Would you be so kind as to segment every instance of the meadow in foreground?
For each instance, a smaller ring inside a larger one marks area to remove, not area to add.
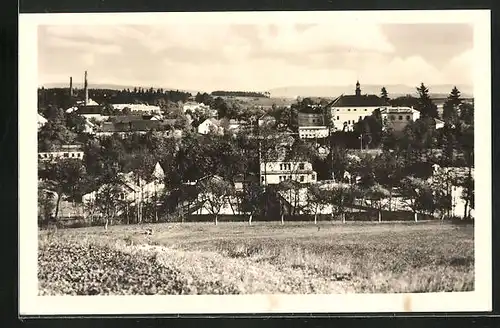
[[[151,235],[144,235],[145,226],[115,226],[104,232],[103,227],[58,230],[55,234],[43,230],[39,234],[38,274],[40,295],[139,294],[231,294],[264,293],[340,293],[470,291],[474,289],[474,257],[473,226],[459,226],[438,222],[404,223],[357,223],[341,224],[323,223],[316,226],[309,223],[288,223],[282,226],[277,223],[258,223],[251,226],[240,223],[222,223],[217,226],[205,223],[163,224],[149,225],[155,232]]]

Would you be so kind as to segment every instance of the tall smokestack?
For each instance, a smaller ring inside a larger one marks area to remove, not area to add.
[[[87,71],[85,71],[84,86],[84,95],[85,93],[84,103],[85,107],[88,103],[88,86],[87,75]]]
[[[69,92],[70,97],[73,97],[73,88],[72,81],[72,77],[70,77]]]

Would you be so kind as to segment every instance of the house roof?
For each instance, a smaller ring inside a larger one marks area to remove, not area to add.
[[[44,117],[42,115],[38,114],[38,123],[46,123],[48,120]]]
[[[102,111],[104,107],[101,105],[89,105],[85,106],[78,106],[77,113],[78,114],[101,114]]]
[[[367,107],[386,106],[385,101],[376,95],[342,95],[337,98],[329,104],[329,106],[336,107]]]
[[[101,132],[124,132],[143,131],[147,131],[164,125],[163,122],[155,120],[135,120],[137,121],[121,122],[104,122],[101,128]]]

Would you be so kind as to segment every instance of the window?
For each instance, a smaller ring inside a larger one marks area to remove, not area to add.
[[[300,182],[304,182],[304,176],[300,176]]]
[[[349,111],[350,111],[350,109],[346,109]]]
[[[314,180],[315,180],[315,175],[313,174],[311,174],[311,179]]]
[[[283,164],[280,164],[280,170],[283,170]]]
[[[292,180],[292,175],[289,175],[288,179],[291,180]]]
[[[410,115],[407,115],[406,118],[408,121],[412,119],[411,118]]]
[[[261,178],[261,182],[263,183],[265,178],[263,175]]]
[[[339,116],[337,116],[337,120],[339,120]]]
[[[77,156],[79,158],[83,155],[80,153],[78,153]]]
[[[362,116],[359,116],[359,120],[362,120]]]
[[[72,152],[71,157],[73,157],[74,159],[75,156],[74,152],[73,154]]]
[[[304,163],[300,163],[299,166],[299,168],[300,170],[304,170]]]
[[[403,116],[401,115],[399,115],[399,120],[403,120]]]
[[[367,111],[366,107],[364,110],[365,111]]]
[[[291,164],[288,164],[288,170],[291,170]]]
[[[43,158],[43,155],[41,154],[38,155],[39,158]]]
[[[356,109],[356,108],[352,110],[354,111],[358,110]]]
[[[390,119],[393,120],[395,119],[395,116],[394,115],[390,115]]]
[[[67,157],[68,159],[69,155],[68,153],[64,153],[63,155],[66,159]]]

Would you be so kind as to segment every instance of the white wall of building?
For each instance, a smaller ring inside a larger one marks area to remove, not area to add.
[[[391,128],[395,131],[403,131],[406,126],[411,122],[417,121],[420,117],[420,112],[411,108],[407,107],[398,107],[396,108],[388,107],[382,111],[381,115],[383,122],[386,122],[387,127]]]
[[[317,181],[317,174],[312,168],[312,164],[304,161],[300,162],[286,162],[275,162],[261,163],[260,167],[261,179],[261,184],[278,184],[283,181],[292,180],[302,183],[313,183]]]
[[[84,151],[57,151],[55,152],[39,152],[38,155],[38,159],[42,161],[47,161],[61,159],[75,159],[82,160],[84,155]]]
[[[333,124],[336,130],[342,130],[346,122],[348,130],[352,130],[355,123],[367,116],[370,116],[377,108],[381,108],[380,106],[370,107],[337,107],[333,106],[330,111]]]
[[[298,128],[299,136],[299,138],[303,139],[307,139],[324,138],[328,137],[329,133],[328,127],[324,126],[314,126],[306,127],[308,126],[303,126]]]
[[[199,125],[197,129],[198,133],[203,134],[207,134],[212,132],[212,131],[219,134],[223,134],[224,133],[224,129],[212,121],[211,119],[207,119]]]

